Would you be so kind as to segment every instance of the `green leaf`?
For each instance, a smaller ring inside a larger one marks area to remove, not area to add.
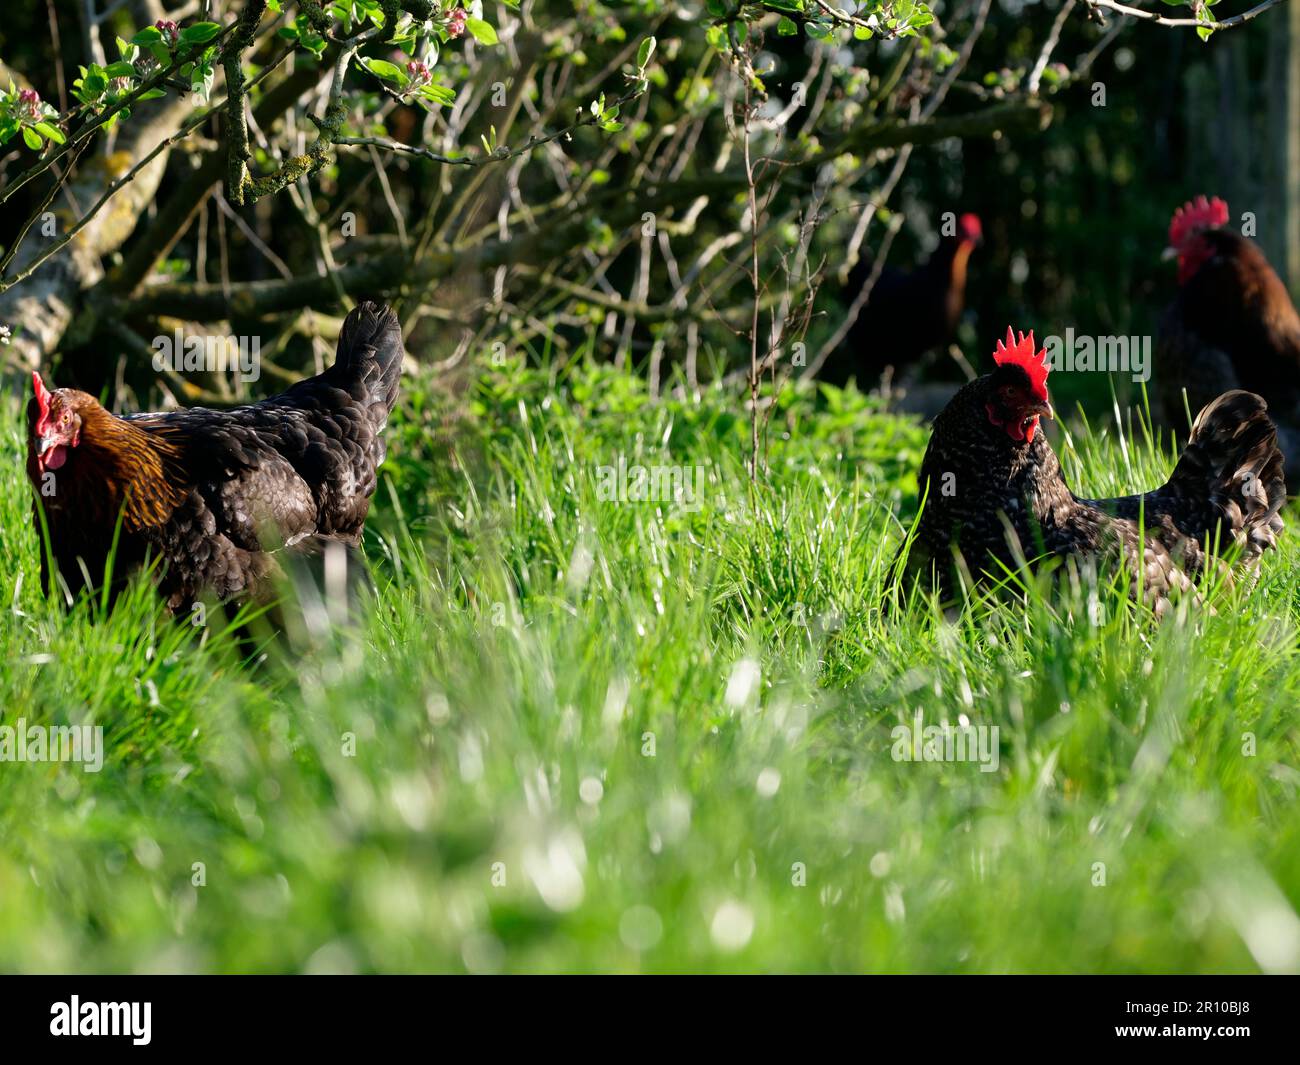
[[[22,133],[24,141],[29,148],[37,151],[41,150],[43,143],[41,136],[35,130],[30,127],[23,127]]]
[[[107,79],[101,69],[92,68],[82,80],[82,92],[92,98],[100,95],[107,89]]]
[[[403,76],[399,68],[391,62],[377,59],[363,59],[362,65],[376,76],[384,80],[400,82]]]
[[[1217,18],[1207,5],[1198,11],[1198,24],[1196,31],[1202,41],[1207,41],[1217,29]]]
[[[34,127],[41,135],[57,144],[61,144],[65,143],[65,136],[57,127],[47,122],[38,122]]]
[[[106,69],[106,74],[108,78],[134,77],[136,72],[132,64],[124,61],[120,61],[110,64]]]
[[[213,22],[202,22],[181,29],[179,35],[181,43],[189,45],[203,44],[217,36],[221,31],[221,26]]]
[[[191,73],[190,77],[191,91],[202,100],[206,101],[211,91],[214,79],[214,70],[212,66],[205,64],[198,64]]]
[[[166,92],[159,88],[153,88],[141,94],[137,99],[141,101],[156,99],[166,96]]]
[[[161,42],[162,38],[161,32],[153,25],[142,30],[132,38],[130,43],[137,45],[148,45]]]
[[[466,21],[466,27],[478,42],[485,45],[497,45],[498,37],[494,28],[485,20],[469,17]]]
[[[455,92],[446,86],[430,84],[422,87],[417,94],[423,98],[441,106],[450,106],[454,104],[456,99]]]
[[[657,44],[655,36],[649,36],[642,41],[638,49],[636,65],[638,69],[643,69],[647,66],[655,51]]]

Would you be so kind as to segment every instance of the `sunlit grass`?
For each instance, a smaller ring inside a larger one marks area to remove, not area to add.
[[[769,475],[756,487],[745,476],[747,425],[736,398],[716,391],[649,404],[637,379],[575,363],[559,378],[528,371],[486,378],[462,413],[414,384],[392,426],[390,455],[366,539],[378,592],[343,625],[307,590],[284,607],[287,634],[260,645],[257,624],[238,634],[167,621],[142,582],[103,620],[42,601],[16,412],[4,422],[0,502],[0,694],[4,722],[92,721],[105,726],[109,757],[98,775],[67,765],[0,763],[0,966],[6,969],[286,971],[536,970],[1201,971],[1300,970],[1300,858],[1296,539],[1288,535],[1254,586],[1220,589],[1213,610],[1186,600],[1164,625],[1127,601],[1121,580],[1026,581],[1018,597],[980,595],[951,619],[921,601],[883,615],[884,580],[911,517],[925,432],[853,394],[786,396],[769,425]],[[1097,495],[1158,485],[1173,452],[1110,419],[1056,442],[1074,488]],[[999,767],[893,761],[891,729],[916,720],[999,726]],[[704,466],[705,498],[699,508],[601,500],[599,466],[627,463]]]

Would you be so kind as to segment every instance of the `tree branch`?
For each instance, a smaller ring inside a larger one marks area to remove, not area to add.
[[[1084,0],[1088,7],[1094,10],[1100,8],[1155,24],[1168,27],[1193,27],[1210,28],[1216,31],[1227,29],[1242,25],[1256,18],[1268,10],[1286,1],[1284,0],[1266,0],[1245,12],[1213,23],[1204,22],[1194,18],[1168,18],[1151,11],[1120,3],[1115,0]]]

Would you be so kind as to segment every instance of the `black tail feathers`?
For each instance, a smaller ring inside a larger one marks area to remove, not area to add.
[[[1274,546],[1284,524],[1279,512],[1286,501],[1283,456],[1278,446],[1277,431],[1267,412],[1267,404],[1259,395],[1236,389],[1225,393],[1205,406],[1196,417],[1188,443],[1169,482],[1169,487],[1188,496],[1208,492],[1222,531],[1242,545],[1246,559],[1256,559],[1263,550]]]
[[[404,351],[400,323],[396,314],[390,306],[372,301],[362,301],[348,314],[339,335],[334,373],[351,388],[363,388],[371,404],[383,404],[385,414],[391,412],[397,397]]]

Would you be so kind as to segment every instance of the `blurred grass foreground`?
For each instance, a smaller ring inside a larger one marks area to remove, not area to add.
[[[0,701],[7,726],[102,725],[105,764],[0,763],[0,969],[231,972],[471,971],[1276,972],[1300,970],[1300,820],[1296,819],[1299,549],[1288,534],[1254,587],[1226,590],[1214,611],[1188,603],[1161,625],[1109,583],[1048,591],[1028,578],[1015,596],[973,602],[949,620],[921,599],[887,620],[878,611],[885,575],[912,516],[925,431],[855,391],[785,389],[771,410],[766,478],[747,477],[749,425],[734,395],[713,385],[651,403],[641,379],[579,357],[564,370],[490,369],[456,410],[421,379],[410,383],[396,417],[365,544],[377,588],[351,616],[287,588],[281,635],[248,618],[196,626],[168,619],[143,579],[107,615],[93,602],[68,609],[41,596],[17,404],[3,417]],[[1069,433],[1057,446],[1074,489],[1094,494],[1156,485],[1173,463],[1161,445],[1111,426]],[[997,732],[991,759],[936,762],[897,737],[965,724]]]

